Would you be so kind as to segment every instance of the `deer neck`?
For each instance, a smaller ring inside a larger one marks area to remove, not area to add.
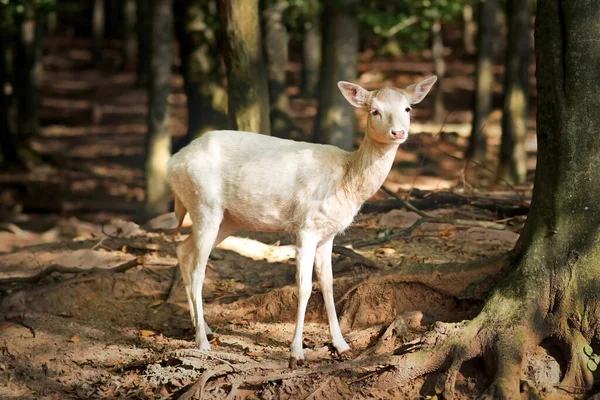
[[[349,154],[348,166],[347,173],[344,180],[344,186],[349,197],[360,205],[374,195],[384,182],[390,171],[393,164],[398,147],[398,144],[391,144],[379,143],[366,134],[361,146],[355,151]]]

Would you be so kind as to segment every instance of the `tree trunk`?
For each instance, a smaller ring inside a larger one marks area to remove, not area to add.
[[[151,42],[151,21],[152,17],[151,10],[151,3],[146,0],[137,0],[137,28],[138,56],[137,71],[138,75],[136,85],[142,87],[147,87],[149,83],[150,66]]]
[[[472,128],[468,147],[465,156],[468,159],[476,159],[481,161],[485,161],[487,153],[487,136],[485,133],[485,127],[491,108],[493,85],[494,78],[492,68],[495,49],[495,43],[497,36],[497,17],[498,9],[497,0],[485,0],[479,5],[478,16],[478,45],[477,52],[475,94],[474,98]]]
[[[92,15],[92,51],[93,61],[95,65],[99,65],[102,58],[102,48],[104,39],[105,21],[105,13],[104,0],[94,0]]]
[[[123,66],[125,70],[132,71],[138,60],[138,41],[136,33],[137,7],[136,0],[125,0],[123,13],[124,17],[124,59]]]
[[[355,82],[357,71],[359,38],[358,37],[358,23],[354,13],[350,8],[355,3],[351,0],[339,0],[325,3],[323,17],[323,25],[322,62],[319,83],[319,104],[313,132],[314,141],[316,142],[335,145],[349,151],[355,148],[356,125],[355,112],[340,93],[336,83],[340,80]]]
[[[258,0],[221,0],[219,4],[219,11],[224,32],[226,45],[225,58],[227,67],[228,87],[228,113],[233,129],[270,134],[269,111],[269,99],[266,67],[263,59],[258,7]]]
[[[214,22],[218,21],[217,1],[213,0],[188,0],[185,4],[184,19],[177,27],[182,59],[182,72],[187,97],[188,119],[188,129],[185,139],[176,146],[180,148],[202,134],[211,130],[228,128],[228,121],[226,113],[227,105],[227,94],[225,89],[221,84],[221,73],[220,68],[222,60],[219,55],[218,36],[217,27]]]
[[[439,18],[436,18],[432,26],[432,54],[434,65],[434,73],[438,78],[438,82],[433,101],[433,120],[441,124],[444,120],[447,113],[444,105],[443,92],[443,84],[446,71],[446,66],[444,58],[444,48],[441,27],[441,22]]]
[[[598,238],[600,231],[600,170],[594,166],[600,165],[600,52],[597,29],[600,24],[600,3],[593,1],[538,0],[535,39],[538,96],[537,129],[538,148],[536,176],[530,212],[524,229],[514,251],[515,256],[504,279],[492,292],[479,316],[464,325],[441,344],[428,352],[408,354],[399,364],[412,366],[401,379],[407,380],[423,373],[449,366],[443,398],[452,398],[456,376],[463,362],[476,357],[492,360],[495,377],[486,393],[490,398],[520,399],[521,374],[527,357],[544,339],[557,345],[562,353],[562,380],[555,391],[564,395],[591,389],[594,379],[591,370],[599,366],[583,348],[589,344],[593,353],[600,353],[600,242]]]
[[[528,0],[507,0],[508,46],[505,73],[505,94],[502,123],[502,135],[500,151],[500,162],[497,179],[513,183],[521,183],[525,181],[527,172],[525,143],[526,145],[528,101],[529,36]]]
[[[15,90],[18,100],[18,133],[21,140],[27,140],[31,137],[39,133],[39,110],[41,95],[41,83],[43,67],[42,64],[42,35],[43,31],[42,23],[38,21],[35,11],[32,9],[26,11],[24,18],[20,23],[20,31],[18,35],[18,41],[15,58],[15,65],[19,67],[14,69],[15,77]]]
[[[18,151],[17,134],[17,103],[14,97],[14,87],[11,83],[13,80],[11,64],[12,52],[10,47],[12,40],[5,32],[0,32],[0,82],[4,82],[0,96],[0,165],[3,169],[12,168],[25,169],[25,163],[20,159]]]
[[[145,206],[147,214],[151,216],[168,212],[170,196],[166,179],[167,163],[171,154],[171,137],[169,129],[168,107],[167,99],[170,92],[171,64],[174,37],[173,10],[173,0],[155,0],[152,5],[151,54],[150,76],[148,88],[149,107],[148,114],[148,131],[146,153],[146,202]]]
[[[464,48],[467,54],[475,54],[476,50],[475,41],[475,37],[477,28],[474,19],[474,10],[472,5],[468,4],[463,7],[463,42]]]
[[[263,12],[264,38],[264,45],[268,74],[269,95],[270,105],[270,116],[271,132],[274,136],[281,137],[290,137],[290,131],[294,129],[294,125],[288,116],[289,104],[289,98],[286,92],[287,86],[286,77],[288,62],[288,51],[289,37],[287,29],[283,21],[283,14],[288,5],[286,1],[282,0],[268,2]]]
[[[316,95],[316,91],[319,80],[319,71],[321,63],[321,59],[322,39],[319,21],[315,19],[310,28],[306,29],[303,34],[302,49],[303,64],[301,94],[306,97],[313,97]]]

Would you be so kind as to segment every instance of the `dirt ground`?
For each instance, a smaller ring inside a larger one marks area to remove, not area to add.
[[[0,174],[0,399],[156,399],[189,398],[194,391],[206,399],[319,399],[438,398],[437,374],[400,386],[381,378],[392,366],[381,364],[337,368],[344,363],[332,350],[320,291],[316,283],[308,307],[304,341],[307,364],[292,372],[288,367],[288,349],[294,326],[296,300],[293,238],[287,235],[241,232],[223,242],[211,256],[204,293],[206,319],[214,333],[211,354],[194,351],[192,327],[183,290],[175,290],[175,303],[164,302],[174,284],[176,266],[174,224],[171,213],[147,222],[139,214],[143,197],[143,150],[145,130],[145,93],[135,86],[135,74],[118,71],[119,53],[109,48],[105,52],[106,66],[92,70],[89,43],[72,38],[51,41],[52,52],[46,55],[42,113],[43,135],[34,142],[36,149],[53,157],[55,165],[42,166],[26,174]],[[394,233],[413,224],[420,216],[401,208],[360,214],[349,230],[337,239],[334,257],[335,295],[342,330],[353,351],[351,363],[391,353],[403,344],[425,339],[428,331],[443,332],[478,313],[484,298],[460,287],[460,273],[449,277],[430,268],[431,264],[459,263],[503,254],[514,246],[525,217],[516,213],[506,216],[496,209],[477,206],[480,202],[518,208],[526,207],[532,186],[514,187],[493,181],[499,133],[499,114],[495,112],[488,127],[491,157],[487,165],[467,164],[461,159],[469,129],[470,92],[473,87],[473,59],[463,54],[450,54],[444,89],[449,116],[444,127],[428,123],[430,99],[417,109],[411,140],[401,148],[386,186],[403,197],[416,188],[416,201],[452,193],[459,199],[428,208],[427,215],[464,222],[422,225],[409,235],[394,237]],[[368,86],[405,85],[432,71],[428,52],[396,61],[362,54],[360,82]],[[550,348],[539,348],[524,368],[524,376],[539,389],[551,394],[560,379],[561,369]],[[482,359],[465,363],[457,381],[458,399],[473,399],[489,383]],[[187,126],[181,76],[175,75],[170,103],[174,136],[182,136]],[[308,134],[316,110],[314,100],[292,97],[292,113],[297,124]],[[531,174],[535,165],[535,124],[532,118],[529,143]],[[300,67],[298,62],[290,63],[290,80],[297,83]],[[381,191],[369,203],[378,204],[389,197]],[[493,222],[488,227],[475,221]]]

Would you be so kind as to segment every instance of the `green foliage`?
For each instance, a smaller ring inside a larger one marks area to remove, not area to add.
[[[388,38],[392,37],[402,43],[402,47],[409,50],[423,48],[429,45],[432,26],[435,20],[439,19],[443,22],[455,20],[460,17],[464,6],[468,4],[473,4],[481,0],[423,0],[419,1],[409,0],[404,0],[392,2],[384,0],[366,0],[357,5],[356,10],[364,31],[373,37]]]
[[[318,0],[287,0],[288,7],[284,10],[284,21],[286,24],[290,33],[294,37],[301,37],[303,32],[312,28],[314,24],[319,22],[320,15],[322,11],[322,1]],[[279,1],[277,0],[266,0],[269,1]]]

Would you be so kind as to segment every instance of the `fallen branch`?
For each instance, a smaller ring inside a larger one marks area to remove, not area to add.
[[[143,264],[144,260],[143,257],[137,257],[133,259],[112,268],[108,268],[94,267],[89,269],[72,267],[67,267],[57,264],[52,264],[36,275],[24,277],[19,277],[0,279],[0,284],[2,285],[22,283],[32,283],[37,282],[53,273],[75,274],[86,273],[94,274],[99,273],[108,273],[106,272],[117,273],[124,272],[132,268]]]
[[[452,205],[459,206],[468,205],[475,208],[492,212],[500,219],[510,217],[527,215],[529,210],[529,206],[520,202],[516,204],[511,204],[504,200],[470,196],[465,196],[454,193],[443,192],[417,191],[418,194],[426,194],[425,196],[421,196],[409,201],[399,198],[396,194],[390,191],[395,199],[364,203],[360,213],[382,213],[397,209],[412,209],[405,204],[407,203],[421,211],[436,209],[443,206]],[[386,190],[381,188],[389,194]]]

